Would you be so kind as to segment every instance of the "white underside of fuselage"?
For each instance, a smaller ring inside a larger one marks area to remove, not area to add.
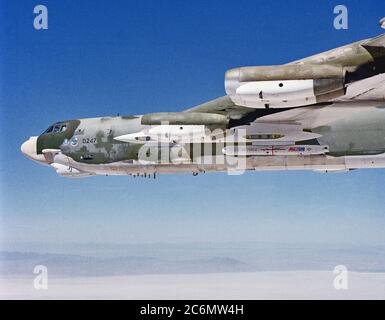
[[[225,163],[213,164],[205,164],[203,158],[201,163],[142,164],[126,162],[118,162],[106,164],[86,164],[77,162],[66,156],[60,154],[55,157],[55,162],[52,166],[56,169],[57,173],[63,176],[73,177],[77,177],[97,175],[116,175],[149,176],[154,174],[175,173],[193,173],[195,174],[209,172],[226,172],[233,175],[240,174],[250,170],[261,171],[288,170],[310,170],[318,172],[343,172],[356,169],[381,168],[385,168],[385,153],[377,155],[332,157],[327,155],[301,156],[254,156],[245,158],[241,160],[234,157],[225,157]]]

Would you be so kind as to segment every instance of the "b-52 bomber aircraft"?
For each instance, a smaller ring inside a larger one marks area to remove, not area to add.
[[[225,172],[237,174],[246,170],[311,170],[319,172],[341,172],[363,168],[385,168],[385,34],[357,42],[283,65],[242,67],[226,71],[224,83],[227,95],[180,112],[166,112],[132,116],[120,116],[80,119],[56,122],[40,135],[29,138],[21,147],[22,153],[32,160],[51,167],[61,176],[72,177],[83,177],[99,175],[126,175],[152,177],[159,173],[189,172],[195,174],[206,172]]]

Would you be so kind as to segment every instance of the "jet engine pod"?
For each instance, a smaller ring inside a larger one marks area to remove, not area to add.
[[[141,121],[141,125],[161,125],[165,124],[172,125],[203,125],[217,127],[226,127],[228,120],[226,116],[219,114],[215,114],[195,112],[162,112],[158,113],[153,113],[142,116]]]
[[[225,88],[232,101],[238,105],[253,108],[264,108],[266,107],[279,108],[299,106],[312,104],[341,96],[345,94],[345,70],[340,66],[295,64],[293,65],[250,67],[245,67],[233,69],[226,72],[225,79]]]

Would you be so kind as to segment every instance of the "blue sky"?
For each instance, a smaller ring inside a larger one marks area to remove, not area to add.
[[[278,172],[248,173],[241,176],[229,176],[225,174],[160,176],[157,180],[136,179],[125,177],[102,177],[74,180],[57,177],[54,171],[26,160],[19,151],[20,144],[30,136],[39,134],[53,122],[60,120],[119,114],[141,114],[158,111],[178,111],[224,94],[223,79],[225,70],[236,66],[280,64],[330,49],[337,46],[379,34],[378,20],[385,15],[385,3],[381,1],[343,1],[349,11],[349,29],[336,31],[333,27],[333,8],[342,2],[332,1],[102,1],[20,1],[0,0],[0,17],[1,199],[1,240],[5,248],[8,243],[49,243],[53,245],[74,242],[124,243],[130,242],[258,241],[380,244],[385,242],[384,170],[364,170],[343,174],[325,175],[308,172]],[[49,8],[49,30],[37,31],[33,28],[33,6],[41,3]]]

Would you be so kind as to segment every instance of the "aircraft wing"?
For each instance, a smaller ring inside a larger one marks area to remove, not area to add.
[[[336,101],[385,101],[385,73],[383,73],[372,77],[355,82],[349,85],[346,93],[344,96],[330,100],[331,102]],[[218,98],[185,110],[184,112],[212,113],[226,115],[233,119],[239,119],[251,112],[257,110],[251,108],[243,107],[235,104],[228,95]]]
[[[376,101],[385,101],[385,74],[380,74],[375,76],[362,80],[355,82],[348,86],[347,91],[345,95],[332,101],[361,101],[365,100]]]
[[[239,107],[235,105],[235,103],[231,100],[229,96],[224,96],[217,98],[196,106],[188,109],[183,112],[192,112],[213,113],[223,114],[236,110],[238,110]],[[242,107],[241,107],[243,109],[247,109]]]
[[[199,105],[195,107],[183,111],[189,113],[195,112],[198,113],[212,113],[225,115],[231,120],[233,120],[231,127],[232,128],[231,133],[237,135],[238,129],[243,129],[246,134],[251,137],[247,139],[259,139],[253,143],[256,144],[284,144],[289,142],[293,143],[296,141],[311,140],[320,137],[320,135],[305,131],[301,123],[295,121],[295,119],[287,119],[283,121],[266,120],[261,122],[255,122],[257,118],[270,114],[278,113],[286,109],[253,109],[236,105],[228,96],[224,96]],[[253,138],[261,135],[265,136],[262,138]],[[273,131],[275,134],[271,134]]]

